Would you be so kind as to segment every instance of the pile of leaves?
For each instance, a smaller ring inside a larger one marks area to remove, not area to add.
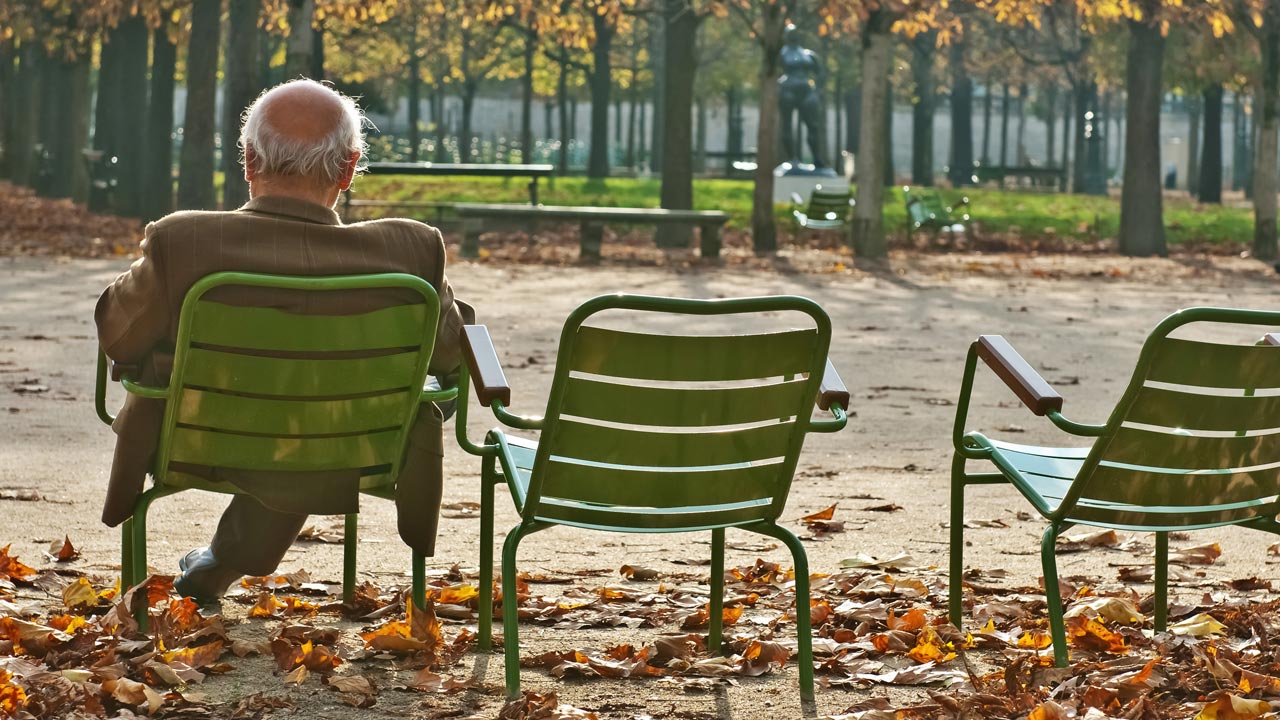
[[[814,574],[811,605],[816,671],[823,694],[858,688],[863,699],[832,719],[959,718],[1058,720],[1069,718],[1194,718],[1204,720],[1272,717],[1272,700],[1280,704],[1280,644],[1270,644],[1280,624],[1280,604],[1267,581],[1251,577],[1218,585],[1190,568],[1214,563],[1221,552],[1214,544],[1175,551],[1172,583],[1199,596],[1171,604],[1168,630],[1154,632],[1151,597],[1097,577],[1063,581],[1071,666],[1055,668],[1042,588],[1007,584],[1004,572],[969,572],[965,578],[965,631],[946,621],[946,580],[939,569],[914,567],[910,558],[849,557],[833,574]],[[406,603],[404,590],[363,583],[350,603],[341,603],[336,585],[315,581],[305,572],[245,579],[227,600],[243,604],[252,639],[233,639],[222,615],[207,617],[189,600],[173,596],[171,577],[154,576],[124,593],[64,567],[79,555],[68,538],[49,547],[52,568],[38,571],[0,548],[0,718],[100,717],[248,718],[297,707],[289,686],[312,686],[355,708],[373,707],[386,690],[443,695],[475,692],[497,704],[503,689],[454,671],[474,647],[480,589],[457,567],[431,579],[423,609]],[[706,573],[695,568],[671,571],[629,564],[601,585],[602,571],[520,574],[515,598],[522,623],[559,628],[635,628],[646,643],[594,648],[536,648],[520,662],[558,677],[656,682],[693,692],[781,671],[795,662],[794,573],[776,563],[761,560],[727,570],[722,646],[706,647],[710,609]],[[282,692],[253,694],[231,703],[211,703],[196,690],[208,676],[235,673],[237,660],[252,655],[273,661]],[[499,710],[502,720],[599,719],[604,711],[574,708],[550,693],[527,693]],[[1064,538],[1059,551],[1150,552],[1139,540],[1107,531]],[[831,508],[804,519],[814,533],[841,532]],[[1121,579],[1143,581],[1142,565],[1120,567]],[[892,702],[879,687],[915,687]],[[28,600],[42,591],[58,602]]]
[[[50,199],[37,196],[31,189],[0,181],[0,249],[0,255],[95,257],[125,256],[135,253],[141,238],[141,224],[137,220],[90,212],[83,206],[66,199]]]

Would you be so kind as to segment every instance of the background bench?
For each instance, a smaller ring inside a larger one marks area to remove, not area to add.
[[[548,164],[462,164],[421,162],[417,163],[399,162],[374,162],[367,165],[366,175],[451,176],[494,177],[511,178],[529,178],[528,187],[531,206],[538,203],[538,179],[552,177],[555,166]],[[435,222],[439,224],[445,210],[450,209],[454,203],[435,201],[398,201],[353,199],[350,188],[343,196],[343,219],[349,218],[351,207],[411,207],[435,209]]]
[[[1006,186],[1006,179],[1013,179],[1017,181],[1025,180],[1027,185],[1036,188],[1044,188],[1051,189],[1055,187],[1065,190],[1065,174],[1062,168],[1047,166],[980,166],[975,167],[974,173],[979,182],[996,181],[1002,189]]]
[[[720,231],[729,218],[728,214],[720,211],[673,210],[659,208],[631,208],[576,206],[532,206],[508,204],[486,204],[458,203],[453,208],[463,223],[464,236],[461,251],[464,256],[475,257],[479,251],[479,236],[483,230],[485,220],[496,220],[521,222],[554,221],[579,222],[581,230],[581,257],[599,259],[604,224],[676,224],[697,226],[699,230],[701,255],[705,258],[718,258],[721,246]]]

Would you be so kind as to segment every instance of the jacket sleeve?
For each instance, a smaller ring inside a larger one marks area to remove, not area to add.
[[[429,274],[424,276],[436,290],[440,304],[440,313],[434,350],[429,368],[430,374],[438,376],[450,375],[457,371],[461,363],[460,333],[463,325],[474,321],[474,311],[470,305],[457,300],[445,273],[446,253],[443,238],[438,229],[432,228],[434,239],[429,253],[432,257]]]
[[[166,337],[170,323],[170,309],[167,303],[163,265],[162,244],[157,242],[154,222],[146,227],[141,245],[142,256],[103,291],[96,305],[95,314],[99,342],[107,356],[118,362],[131,363],[140,361]]]

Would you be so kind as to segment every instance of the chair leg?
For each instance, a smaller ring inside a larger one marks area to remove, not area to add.
[[[133,580],[132,585],[136,585],[145,581],[148,576],[146,530],[146,518],[152,498],[148,497],[144,494],[139,500],[135,508],[134,514],[129,521],[132,525],[132,570]],[[140,632],[147,632],[149,625],[149,605],[145,599],[141,607],[136,610],[135,617],[138,623]]]
[[[1057,667],[1067,667],[1069,657],[1065,634],[1064,614],[1058,580],[1055,551],[1056,539],[1061,530],[1055,523],[1047,529],[1042,537],[1042,545],[1041,552],[1046,596],[1055,662]]]
[[[962,624],[964,543],[964,500],[966,459],[957,452],[953,457],[952,467],[949,558],[949,619],[955,627],[960,628]]]
[[[122,523],[121,528],[122,539],[121,554],[121,574],[119,591],[122,595],[137,582],[133,567],[133,521],[131,517]]]
[[[782,527],[772,524],[744,528],[771,536],[783,542],[792,554],[795,577],[795,594],[800,692],[802,701],[814,701],[814,671],[812,647],[811,610],[809,571],[806,552],[801,541],[794,534]]]
[[[723,619],[724,583],[724,552],[725,532],[723,528],[712,529],[712,554],[710,576],[709,629],[707,640],[707,648],[709,653],[715,655],[721,655]]]
[[[1154,622],[1155,630],[1159,632],[1165,631],[1167,626],[1168,600],[1168,532],[1156,532],[1154,580]]]
[[[358,515],[354,513],[344,515],[344,564],[343,587],[343,602],[348,604],[352,602],[354,595],[357,561],[358,525]]]
[[[524,536],[542,528],[521,523],[508,533],[503,547],[502,562],[502,600],[506,694],[509,700],[519,696],[520,691],[519,645],[518,638],[518,605],[516,577],[517,573],[515,561],[519,543]]]
[[[416,550],[412,552],[412,598],[415,608],[425,608],[425,556]]]
[[[491,648],[491,631],[493,615],[493,551],[494,529],[494,481],[496,457],[492,455],[484,457],[482,467],[481,484],[480,550],[479,557],[478,637],[477,643],[480,650],[488,652]]]

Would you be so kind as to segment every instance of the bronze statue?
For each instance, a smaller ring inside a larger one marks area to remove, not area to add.
[[[801,46],[798,29],[790,23],[784,31],[784,45],[780,52],[782,74],[779,78],[779,102],[781,114],[784,163],[790,165],[785,174],[795,174],[800,165],[800,152],[796,142],[793,116],[798,111],[800,120],[804,125],[815,168],[821,170],[827,168],[822,150],[820,123],[822,105],[819,90],[825,78],[825,71],[815,52]]]

